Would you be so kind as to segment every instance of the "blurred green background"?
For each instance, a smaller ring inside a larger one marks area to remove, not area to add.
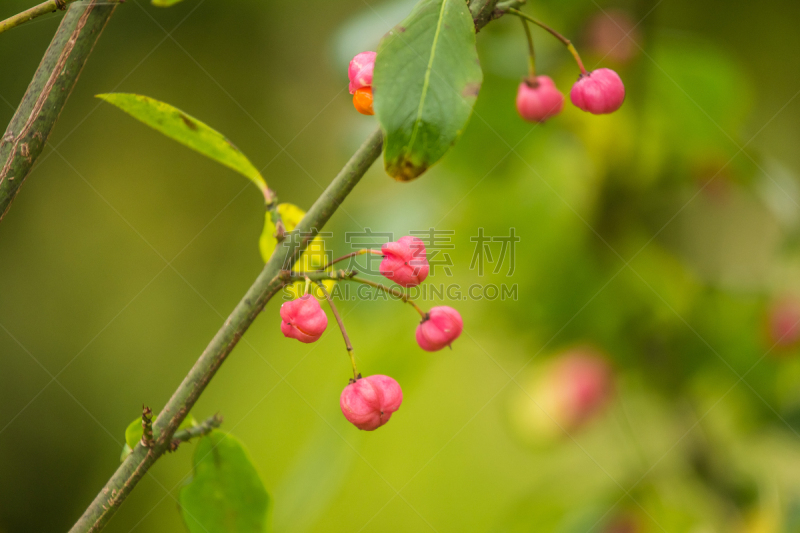
[[[486,81],[465,135],[440,164],[412,184],[395,183],[376,164],[329,224],[328,246],[338,255],[352,251],[343,234],[349,231],[453,230],[452,278],[437,270],[429,284],[518,284],[518,301],[450,301],[464,316],[465,332],[450,350],[426,354],[414,342],[415,312],[397,302],[367,301],[340,303],[363,372],[389,374],[401,382],[406,400],[389,424],[373,433],[359,432],[339,413],[338,398],[349,374],[347,357],[335,327],[310,346],[286,339],[279,333],[278,301],[269,304],[193,410],[197,419],[223,412],[226,429],[244,441],[273,499],[272,520],[276,532],[337,531],[800,532],[800,352],[792,346],[773,348],[767,325],[771,305],[800,291],[800,182],[800,98],[800,11],[795,2],[538,0],[525,8],[575,40],[588,67],[609,66],[626,81],[628,100],[617,114],[595,118],[571,107],[542,127],[522,122],[514,108],[515,89],[526,68],[524,35],[518,21],[508,18],[490,24],[477,39]],[[145,402],[158,411],[262,267],[257,243],[263,222],[263,200],[247,181],[93,98],[94,94],[115,91],[141,93],[171,103],[225,133],[260,169],[282,200],[308,208],[376,122],[354,112],[347,89],[346,64],[355,53],[376,47],[379,37],[409,12],[414,2],[362,0],[280,2],[187,0],[168,10],[131,0],[119,7],[98,43],[41,159],[0,227],[0,532],[68,530],[117,466],[125,429]],[[614,367],[616,396],[603,412],[579,428],[532,442],[520,426],[542,365],[581,343],[604,353]],[[114,532],[183,530],[175,498],[191,472],[191,446],[186,445],[153,467],[106,529]],[[52,14],[0,36],[0,121],[7,124],[61,18]],[[513,226],[519,238],[513,276],[469,269],[480,227],[490,236],[507,235]],[[566,93],[578,73],[568,54],[543,32],[535,31],[540,67]],[[29,6],[25,0],[5,0],[0,11],[4,18]],[[608,16],[632,30],[627,39]]]

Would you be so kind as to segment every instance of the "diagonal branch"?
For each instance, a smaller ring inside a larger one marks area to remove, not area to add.
[[[19,189],[42,151],[51,131],[73,88],[86,61],[116,5],[102,0],[93,0],[85,4],[74,4],[70,6],[40,64],[19,106],[0,141],[0,221],[8,210]]]
[[[98,494],[69,533],[98,532],[105,526],[149,468],[169,449],[178,428],[221,365],[267,303],[281,288],[295,279],[291,272],[287,274],[311,241],[319,232],[382,152],[383,134],[379,129],[370,135],[313,205],[298,225],[280,244],[269,261],[191,369],[153,424],[154,442],[152,447],[146,448],[138,444]],[[471,0],[470,7],[473,13],[481,14],[480,19],[474,15],[477,30],[505,12],[496,7],[497,0]],[[303,273],[307,277],[338,276],[347,279],[352,273],[341,271],[337,273]],[[506,4],[520,5],[524,0],[505,0]]]
[[[294,264],[313,238],[325,224],[381,153],[383,141],[381,131],[375,131],[363,144],[317,200],[297,227],[278,248],[243,298],[238,304],[179,386],[153,424],[155,442],[149,449],[138,444],[114,474],[70,531],[74,533],[99,531],[110,519],[149,468],[168,450],[179,426],[229,354],[266,304],[281,288],[293,280],[285,273]]]

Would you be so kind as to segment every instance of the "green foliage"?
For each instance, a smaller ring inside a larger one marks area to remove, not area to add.
[[[316,236],[309,244],[307,249],[293,267],[292,271],[307,271],[316,270],[326,265],[327,257],[325,242],[320,236]],[[259,247],[263,261],[268,262],[278,244],[275,235],[276,228],[269,211],[265,215],[265,223],[259,241]],[[305,211],[293,204],[287,203],[281,203],[277,209],[287,233],[293,231],[305,215]],[[305,287],[304,282],[297,282],[286,287],[286,291],[296,297],[301,296]],[[324,294],[315,284],[310,290],[319,298],[324,298]],[[331,290],[336,283],[330,279],[323,282],[327,289]]]
[[[218,162],[250,179],[263,193],[268,187],[260,173],[240,150],[236,147],[223,135],[197,119],[170,105],[142,95],[119,93],[109,93],[96,96],[118,107],[138,120],[155,129],[170,138]]]
[[[169,7],[182,1],[183,0],[151,0],[152,5],[159,7]]]
[[[261,533],[268,530],[267,515],[270,498],[243,445],[231,435],[216,430],[199,440],[195,450],[193,480],[181,490],[179,500],[185,523],[191,533]]]
[[[482,74],[476,50],[474,23],[464,0],[421,0],[407,18],[388,33],[379,46],[373,78],[374,106],[378,120],[386,135],[384,160],[387,173],[396,179],[405,181],[415,179],[439,160],[455,142],[467,123],[482,82]]]
[[[125,444],[124,444],[120,459],[122,461],[129,455],[143,436],[142,417],[138,417],[126,427],[125,434]],[[190,413],[184,420],[179,427],[179,430],[188,428],[196,425],[196,421]],[[156,416],[152,418],[155,420]]]

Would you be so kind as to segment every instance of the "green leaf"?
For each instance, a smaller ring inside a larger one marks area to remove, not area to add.
[[[317,270],[326,265],[329,258],[325,245],[325,241],[318,234],[309,244],[306,250],[292,268],[294,272]],[[267,211],[263,230],[259,240],[259,247],[264,263],[268,262],[278,244],[275,235],[276,228],[269,211]],[[278,204],[278,212],[287,232],[293,231],[305,215],[305,211],[293,204],[287,203]],[[305,288],[305,282],[296,282],[287,286],[285,290],[295,298],[302,296]],[[326,296],[315,284],[310,291],[318,298],[322,299]],[[327,290],[331,290],[336,283],[330,279],[323,282]]]
[[[126,442],[123,447],[120,457],[120,463],[124,462],[127,457],[131,454],[133,450],[132,449]]]
[[[173,5],[182,1],[183,0],[151,0],[152,5],[159,7],[169,7]]]
[[[244,447],[237,439],[226,433],[216,430],[198,442],[194,456],[194,473],[192,481],[181,490],[179,498],[183,518],[191,533],[261,533],[267,530],[267,514],[270,498]]]
[[[409,16],[385,36],[378,49],[373,79],[374,109],[385,136],[384,162],[387,173],[396,179],[405,181],[415,179],[439,160],[455,142],[467,123],[482,82],[482,74],[477,55],[474,24],[465,0],[421,0]]]
[[[126,446],[132,450],[141,439],[143,434],[142,420],[141,417],[138,417],[128,425],[125,431],[125,438]]]
[[[268,262],[274,251],[278,241],[275,237],[276,227],[272,220],[271,213],[267,210],[265,218],[265,224],[259,240],[259,247],[264,263]],[[287,203],[283,203],[278,205],[277,209],[286,232],[291,232],[302,219],[305,214],[303,210],[293,204]]]
[[[168,104],[142,95],[118,93],[109,93],[96,96],[118,107],[135,118],[165,135],[243,175],[252,181],[263,193],[268,187],[260,173],[247,158],[223,135],[197,119]]]
[[[125,444],[122,451],[121,460],[122,462],[129,455],[143,436],[142,417],[138,417],[128,425],[125,431]],[[179,430],[188,428],[196,425],[196,421],[190,413],[179,426]],[[152,419],[155,420],[156,416]]]

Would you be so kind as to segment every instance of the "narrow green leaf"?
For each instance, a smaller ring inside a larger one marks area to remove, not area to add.
[[[135,118],[165,135],[247,177],[263,192],[268,188],[260,173],[245,156],[223,135],[197,119],[168,104],[142,95],[119,93],[109,93],[96,96],[118,107]]]
[[[385,134],[384,162],[387,173],[396,179],[406,181],[417,177],[438,161],[455,142],[467,123],[482,82],[482,73],[477,56],[474,24],[465,0],[420,0],[408,17],[385,36],[378,49],[373,80],[374,107],[377,118]]]
[[[191,533],[262,533],[267,531],[267,514],[270,498],[246,450],[236,438],[223,432],[216,430],[198,441],[194,455],[194,473],[192,481],[181,490],[179,498],[183,518]]]
[[[169,7],[173,5],[182,1],[183,0],[153,0],[151,1],[152,5],[159,7]]]

